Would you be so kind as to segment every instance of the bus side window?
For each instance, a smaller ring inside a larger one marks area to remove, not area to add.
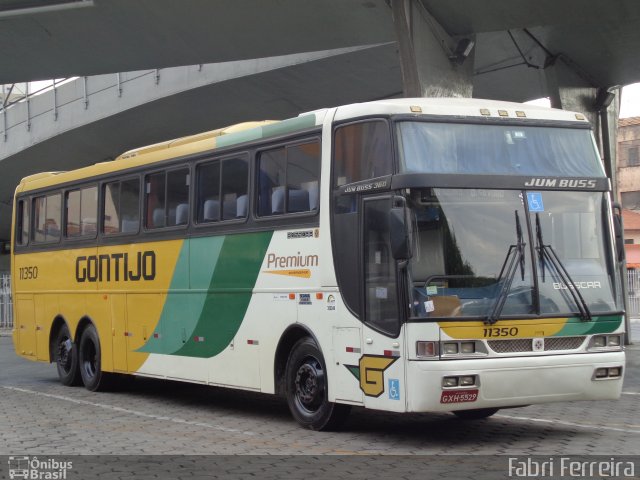
[[[140,215],[139,211],[140,185],[138,178],[132,179],[120,182],[120,192],[119,196],[120,202],[120,208],[119,208],[121,223],[121,231],[124,233],[135,233],[139,232]]]
[[[221,159],[199,166],[196,173],[198,185],[197,198],[197,219],[198,223],[216,222],[222,220],[229,220],[246,217],[248,213],[248,158],[246,154]]]
[[[349,124],[336,128],[334,139],[334,186],[336,187],[363,180],[389,175],[393,173],[392,155],[389,126],[385,120],[374,120]]]
[[[245,156],[229,158],[222,161],[222,178],[221,182],[222,198],[222,220],[228,220],[238,218],[245,218],[247,214],[248,201],[247,197],[248,183],[248,160]]]
[[[93,186],[86,188],[73,190],[66,193],[65,237],[95,237],[97,229],[96,230],[97,200],[97,187]]]
[[[16,216],[16,231],[15,244],[20,246],[24,246],[28,243],[29,231],[29,206],[28,201],[24,200],[19,200],[18,202]]]
[[[189,190],[190,180],[189,169],[183,168],[184,169],[172,170],[167,173],[167,190],[166,194],[167,204],[167,226],[187,225],[189,216]]]
[[[139,182],[138,178],[114,182],[105,185],[104,194],[104,207],[102,232],[107,235],[119,233],[129,233],[131,234],[139,232]]]
[[[166,182],[166,172],[153,174],[145,176],[145,226],[149,229],[161,228],[166,226],[166,210],[165,206]]]
[[[146,196],[145,224],[148,229],[155,229],[170,226],[187,225],[189,214],[189,195],[190,177],[188,167],[152,174],[145,176]]]
[[[51,242],[59,240],[60,236],[61,208],[61,195],[60,193],[34,198],[34,217],[33,219],[34,225],[32,241],[36,242]]]
[[[289,213],[317,211],[319,207],[319,191],[318,187],[320,160],[320,146],[318,141],[281,147],[261,152],[259,160],[258,201],[258,216],[265,216]]]
[[[318,186],[320,159],[320,145],[316,142],[298,145],[294,145],[287,148],[287,180],[288,202],[288,212],[296,212],[317,210],[319,205],[318,190]]]
[[[258,216],[266,216],[276,214],[281,214],[285,212],[285,190],[286,164],[286,153],[284,147],[261,152],[259,160],[258,203]]]
[[[220,197],[219,193],[220,189],[220,160],[198,166],[196,173],[198,185],[197,216],[198,223],[214,222],[220,220]]]

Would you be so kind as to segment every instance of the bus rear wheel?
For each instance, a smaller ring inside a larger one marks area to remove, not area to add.
[[[497,408],[487,408],[483,409],[461,410],[453,412],[457,417],[466,420],[475,420],[487,418],[495,414],[499,409]]]
[[[327,383],[326,366],[323,356],[315,342],[309,338],[303,338],[295,344],[289,356],[286,367],[285,378],[286,397],[289,408],[295,420],[303,426],[315,430],[328,430],[337,428],[344,422],[350,410],[349,406],[329,402],[327,398]]]
[[[97,391],[107,389],[108,375],[101,371],[101,351],[99,337],[97,331],[93,325],[89,325],[82,333],[79,344],[79,368],[81,377],[85,387],[90,391]]]
[[[71,341],[70,331],[65,323],[59,330],[53,345],[57,371],[61,384],[68,386],[80,385],[80,372],[78,366],[78,354],[77,345]]]

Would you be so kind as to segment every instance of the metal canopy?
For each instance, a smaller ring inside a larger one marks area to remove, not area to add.
[[[247,0],[108,0],[79,1],[58,0],[62,7],[41,9],[44,2],[29,0],[0,0],[0,43],[3,47],[0,83],[94,74],[263,57],[393,41],[395,37],[389,4],[387,0],[319,0],[315,2]],[[546,95],[546,69],[560,62],[575,74],[562,79],[565,85],[608,87],[640,81],[640,2],[633,0],[459,0],[421,0],[426,8],[451,36],[476,35],[474,97],[524,100]]]
[[[0,43],[3,53],[0,83],[108,73],[248,59],[393,41],[393,31],[388,7],[384,1],[322,0],[310,2],[295,0],[281,0],[277,2],[256,0],[94,0],[90,6],[72,9],[74,1],[69,9],[40,12],[38,8],[15,15],[2,16],[3,5],[16,4],[20,0],[0,0]],[[34,2],[23,0],[26,5]]]

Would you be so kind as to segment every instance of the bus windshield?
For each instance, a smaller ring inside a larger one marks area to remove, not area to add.
[[[583,128],[567,128],[527,126],[441,123],[410,121],[402,121],[397,124],[400,173],[437,173],[558,176],[601,177],[606,176],[590,131]]]
[[[409,201],[414,222],[414,254],[408,267],[412,288],[411,316],[415,318],[470,317],[493,321],[501,318],[517,316],[587,316],[622,310],[615,287],[615,268],[607,261],[608,253],[606,214],[606,195],[602,192],[556,191],[534,192],[507,190],[453,189],[426,188],[412,190]]]

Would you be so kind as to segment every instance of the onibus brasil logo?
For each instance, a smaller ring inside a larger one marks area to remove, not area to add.
[[[11,456],[8,458],[9,472],[9,476],[10,480],[17,479],[44,480],[63,480],[67,479],[67,471],[73,468],[72,461],[62,461],[51,458],[43,459],[38,459],[38,457],[20,456]]]

